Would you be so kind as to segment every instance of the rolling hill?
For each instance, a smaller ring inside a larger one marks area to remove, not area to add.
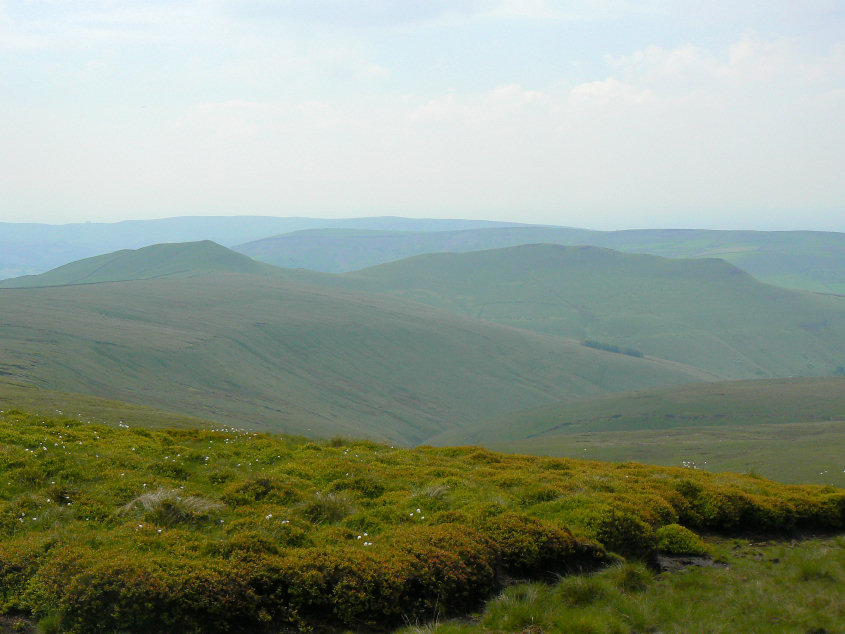
[[[330,272],[347,272],[427,253],[476,251],[535,243],[600,246],[630,253],[641,253],[679,258],[719,258],[728,261],[765,282],[788,287],[820,292],[845,294],[845,234],[832,232],[787,231],[633,230],[603,232],[561,227],[524,226],[520,227],[493,227],[434,232],[310,228],[239,245],[235,249],[259,260],[280,266]]]
[[[252,262],[209,242],[163,247],[173,265],[158,262],[155,248],[80,263],[43,276],[50,284],[63,280],[69,285],[40,286],[39,277],[26,280],[29,287],[0,289],[0,374],[42,387],[90,394],[218,420],[237,421],[246,427],[319,436],[343,434],[419,444],[440,431],[512,410],[583,396],[705,379],[705,373],[675,363],[610,354],[555,337],[479,321],[398,298],[317,286],[292,280],[289,273]]]
[[[804,377],[796,378],[715,382],[652,389],[580,401],[555,404],[509,414],[494,425],[486,425],[483,431],[466,438],[493,441],[538,437],[552,433],[574,433],[678,428],[683,427],[751,425],[763,422],[773,424],[831,421],[845,421],[845,377]]]
[[[845,376],[715,382],[658,388],[549,405],[511,413],[462,430],[452,430],[430,440],[434,444],[473,444],[539,454],[672,465],[716,471],[752,472],[781,481],[845,486]]]
[[[300,273],[303,279],[318,283],[392,294],[460,314],[536,332],[589,341],[596,346],[642,353],[694,366],[716,378],[732,379],[806,375],[828,375],[843,371],[845,363],[845,298],[784,289],[764,284],[729,263],[718,259],[675,259],[624,253],[596,247],[568,247],[556,245],[526,245],[518,247],[456,254],[443,253],[419,256],[339,276]]]
[[[209,240],[228,246],[295,231],[314,228],[329,227],[394,231],[434,231],[507,226],[514,223],[488,221],[383,217],[331,219],[292,217],[235,216],[227,217],[194,216],[102,223],[89,222],[58,225],[31,223],[0,223],[0,279],[42,272],[81,259],[125,249],[134,249],[160,243],[173,243]]]
[[[262,273],[272,268],[210,241],[192,243],[158,244],[135,250],[127,249],[70,263],[40,275],[19,277],[0,281],[0,288],[26,288],[140,280],[168,277],[194,276],[210,274],[215,272]]]

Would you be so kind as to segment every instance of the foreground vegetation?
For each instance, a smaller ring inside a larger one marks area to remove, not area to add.
[[[638,562],[613,565],[589,577],[570,576],[553,585],[540,583],[518,584],[507,588],[469,622],[433,622],[404,629],[403,634],[437,633],[444,634],[485,631],[540,633],[546,632],[593,633],[673,632],[682,633],[793,632],[845,632],[845,595],[841,592],[845,579],[845,537],[836,537],[795,542],[763,542],[740,539],[710,539],[712,563],[703,566],[693,565],[682,570],[658,574]]]
[[[541,579],[602,566],[621,555],[632,561],[653,562],[658,551],[699,552],[700,542],[689,530],[725,533],[841,530],[845,525],[845,491],[831,487],[782,485],[759,478],[684,469],[498,454],[474,447],[407,449],[339,438],[321,443],[220,428],[216,430],[153,430],[125,426],[109,427],[70,417],[50,417],[5,410],[0,417],[0,532],[0,612],[33,616],[49,631],[275,631],[316,627],[377,629],[469,612],[515,577]]]

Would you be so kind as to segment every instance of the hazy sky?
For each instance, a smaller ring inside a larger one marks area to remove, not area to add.
[[[681,227],[845,230],[845,2],[817,0],[672,1],[356,0],[38,1],[0,2],[0,221],[63,222],[193,215],[306,215],[326,217],[373,215],[485,218],[602,228]]]

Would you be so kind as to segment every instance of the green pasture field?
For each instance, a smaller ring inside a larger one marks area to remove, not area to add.
[[[758,475],[782,482],[824,484],[845,488],[845,420],[827,422],[713,427],[694,427],[635,431],[599,432],[568,435],[549,435],[539,438],[488,444],[489,449],[552,456],[564,456],[616,462],[634,461],[658,465],[681,466],[715,472],[725,471]]]

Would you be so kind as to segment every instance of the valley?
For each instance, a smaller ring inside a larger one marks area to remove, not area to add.
[[[500,248],[427,253],[344,273],[276,267],[206,239],[127,248],[67,263],[45,273],[0,280],[0,528],[0,625],[50,632],[117,631],[229,629],[389,631],[405,625],[405,632],[524,628],[553,595],[559,608],[543,610],[545,627],[617,627],[598,613],[613,604],[631,632],[710,620],[712,569],[737,567],[717,581],[743,602],[742,575],[801,576],[802,593],[829,592],[845,575],[838,557],[821,562],[824,548],[839,553],[845,522],[845,298],[766,284],[725,260],[628,253],[602,247],[528,243]],[[373,238],[403,228],[403,219],[363,220],[364,228],[313,229],[301,234],[315,258],[342,257],[312,240]],[[838,627],[845,618],[836,602],[807,611],[801,599],[780,598],[771,607],[788,626]],[[755,563],[750,534],[773,538],[817,536],[822,540],[776,548],[786,567]],[[412,233],[431,249],[433,236],[540,231],[518,227],[450,229],[447,221],[438,231]],[[712,568],[661,574],[659,561],[702,555]],[[700,588],[703,598],[687,616],[674,616],[684,582]],[[760,627],[759,617],[730,613],[740,632]],[[598,598],[589,602],[569,601],[582,586]],[[555,585],[513,585],[514,579],[555,580]],[[383,259],[388,251],[362,249],[361,257]],[[155,615],[138,607],[159,605]]]

